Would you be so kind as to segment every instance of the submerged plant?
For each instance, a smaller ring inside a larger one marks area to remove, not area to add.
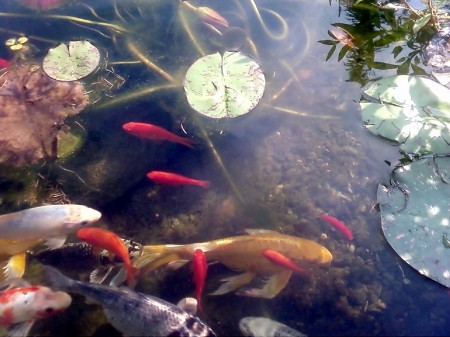
[[[34,163],[43,158],[53,158],[57,156],[58,142],[58,136],[64,124],[65,117],[76,115],[88,105],[88,97],[85,93],[83,85],[79,82],[62,82],[51,79],[37,65],[23,65],[18,67],[5,70],[0,79],[0,113],[2,120],[0,127],[0,163],[15,166],[25,165]]]

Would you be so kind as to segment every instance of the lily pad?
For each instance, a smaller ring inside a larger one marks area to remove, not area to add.
[[[382,230],[388,242],[401,258],[420,273],[450,288],[450,176],[450,157],[430,157],[413,162],[396,170],[390,188],[379,184],[377,198],[380,206]]]
[[[382,79],[373,83],[364,91],[366,100],[359,103],[362,109],[362,117],[366,127],[372,133],[400,143],[400,148],[403,152],[417,154],[444,154],[450,152],[450,89],[438,83],[423,77],[402,75]]]
[[[63,43],[56,47],[49,50],[43,61],[43,69],[48,76],[59,81],[72,81],[80,79],[92,73],[97,67],[100,61],[100,53],[98,49],[88,41],[84,40],[79,41],[72,41],[67,45]]]
[[[251,58],[239,52],[233,52],[227,51],[222,55],[218,53],[205,56],[199,59],[191,65],[186,74],[184,85],[186,96],[189,103],[193,109],[202,114],[212,118],[223,118],[227,117],[232,118],[246,114],[256,106],[264,93],[265,85],[265,77],[259,65]]]

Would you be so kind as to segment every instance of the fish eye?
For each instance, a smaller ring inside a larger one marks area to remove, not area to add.
[[[89,224],[89,223],[86,219],[84,222],[83,220],[80,224],[81,226],[85,226]]]
[[[47,307],[45,310],[45,312],[49,314],[54,312],[54,308],[50,307]]]

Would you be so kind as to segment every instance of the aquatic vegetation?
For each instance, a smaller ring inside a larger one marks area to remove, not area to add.
[[[78,41],[70,41],[68,45],[63,43],[56,47],[50,49],[44,58],[42,67],[45,73],[50,77],[56,80],[63,81],[74,81],[85,77],[91,73],[97,68],[100,61],[100,52],[93,44],[85,40]]]
[[[249,57],[237,52],[226,52],[222,55],[218,53],[205,56],[196,61],[187,71],[184,83],[184,87],[188,101],[192,108],[204,115],[214,118],[230,118],[240,116],[247,113],[255,107],[264,93],[265,85],[265,77],[259,65]]]
[[[34,163],[44,158],[56,158],[58,146],[58,135],[63,129],[64,121],[66,117],[75,115],[85,108],[89,102],[83,86],[80,82],[58,82],[45,75],[38,65],[24,65],[5,70],[0,78],[0,109],[2,116],[2,122],[0,128],[0,163],[15,166],[25,165]]]
[[[397,167],[393,172],[390,186],[379,185],[377,195],[381,213],[381,222],[384,235],[397,254],[407,263],[423,275],[450,288],[450,267],[448,237],[450,232],[449,225],[450,191],[449,187],[450,179],[450,158],[446,156],[433,156],[421,159],[408,164]]]
[[[449,141],[450,137],[450,89],[436,82],[426,78],[417,76],[398,75],[400,76],[389,77],[373,82],[364,92],[366,99],[360,102],[362,113],[362,118],[367,129],[374,134],[399,143],[401,151],[415,155],[428,154],[444,154],[450,151]]]

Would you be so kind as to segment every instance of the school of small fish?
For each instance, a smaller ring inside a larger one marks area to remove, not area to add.
[[[9,336],[26,336],[36,320],[53,316],[67,309],[72,301],[69,293],[75,293],[89,298],[101,306],[111,325],[126,336],[215,336],[214,331],[196,315],[197,310],[206,317],[207,313],[202,304],[203,292],[207,281],[208,263],[219,262],[239,274],[221,279],[222,284],[208,295],[221,295],[234,292],[238,295],[270,299],[275,297],[285,288],[294,272],[305,277],[311,277],[333,261],[333,256],[327,248],[314,241],[263,229],[246,229],[247,234],[204,242],[180,245],[174,244],[146,245],[122,238],[113,232],[106,229],[91,226],[101,218],[101,212],[84,205],[67,204],[39,206],[8,214],[0,215],[0,284],[5,285],[0,295],[0,325],[6,328]],[[159,298],[132,290],[141,276],[163,266],[178,268],[189,262],[191,266],[196,298],[185,298],[176,305]],[[179,136],[159,126],[140,122],[127,122],[122,127],[124,131],[145,141],[178,143],[193,149],[195,143],[191,138]],[[269,318],[257,317],[245,317],[238,324],[244,336],[305,336],[299,332]],[[31,285],[14,286],[25,274],[27,256],[34,247],[47,247],[31,253],[33,257],[45,265],[44,272],[51,287]],[[211,186],[210,181],[191,178],[177,173],[154,170],[147,172],[147,177],[156,184],[173,186],[190,185],[206,188]],[[354,239],[351,230],[341,221],[323,212],[321,217],[350,240]],[[79,267],[90,273],[90,282],[74,280],[62,274],[60,270],[68,266],[73,270]],[[81,241],[64,244],[69,234],[74,234]],[[12,66],[7,60],[1,60],[0,68]],[[125,281],[128,287],[118,287]],[[262,286],[255,286],[257,280]]]

